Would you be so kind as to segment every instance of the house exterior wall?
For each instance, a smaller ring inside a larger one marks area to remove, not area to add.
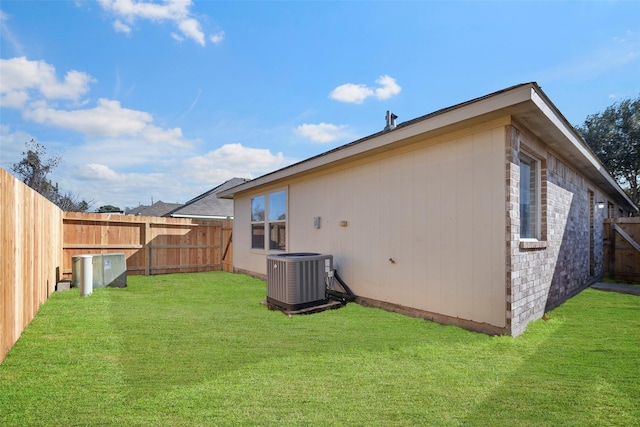
[[[287,191],[286,252],[332,253],[337,270],[359,297],[359,302],[492,333],[520,335],[528,324],[601,277],[603,270],[603,218],[610,216],[626,216],[635,207],[535,83],[513,87],[403,123],[392,131],[375,134],[254,180],[224,195],[235,197],[234,246],[234,270],[266,277],[266,250],[251,250],[251,198],[275,192]],[[278,245],[282,243],[282,219],[275,219],[270,237]],[[261,217],[256,214],[255,231],[256,245],[262,245]],[[256,212],[265,216],[262,198],[256,198]],[[521,210],[528,221],[521,221]],[[282,200],[281,192],[273,200]]]
[[[508,126],[506,134],[507,232],[507,313],[510,332],[514,336],[522,333],[529,321],[542,317],[544,312],[560,304],[603,275],[603,219],[608,215],[608,209],[595,206],[596,201],[608,201],[604,194],[556,154],[546,148],[545,144],[516,126]],[[534,154],[541,162],[541,235],[542,244],[521,243],[519,225],[519,167],[518,154],[523,149]]]
[[[339,274],[359,297],[500,328],[506,328],[504,210],[504,130],[507,117],[462,131],[419,142],[287,182],[288,198],[288,252],[315,252],[332,254]],[[236,195],[234,230],[234,263],[237,270],[265,274],[266,264],[264,251],[250,251],[249,226],[250,199],[254,194]],[[320,217],[320,228],[314,228],[313,217]]]

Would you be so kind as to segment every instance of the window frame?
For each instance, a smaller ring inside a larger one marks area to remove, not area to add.
[[[259,195],[250,198],[250,213],[251,243],[251,249],[260,249],[260,247],[264,247],[265,236],[264,232],[265,228],[266,212],[266,199],[265,195]],[[256,247],[256,242],[262,240],[262,245]],[[254,231],[259,231],[261,228],[263,232],[261,236]],[[261,208],[261,210],[255,208]]]
[[[519,157],[520,179],[518,192],[519,197],[520,241],[527,242],[537,242],[542,241],[542,201],[541,164],[541,160],[528,152],[520,150]],[[523,181],[522,168],[523,163],[527,165],[530,170],[529,175],[529,181],[532,181],[530,187],[530,195],[531,203],[528,205],[533,207],[527,216],[528,222],[532,222],[533,228],[533,232],[529,233],[523,237],[523,231],[525,228],[525,218],[523,217],[522,200],[523,196],[522,181]]]
[[[285,252],[288,245],[288,188],[280,188],[252,196],[250,200],[250,208],[251,250],[261,252]],[[260,200],[263,206],[262,218],[254,218],[254,200]],[[262,230],[262,245],[256,246],[256,236],[255,231]],[[281,193],[284,194],[283,206],[277,206],[275,196]],[[273,218],[273,213],[276,209],[276,205],[278,214],[284,209],[284,213],[279,214],[284,218]],[[284,236],[274,239],[270,238],[273,233],[284,233]],[[274,247],[274,243],[279,245]]]

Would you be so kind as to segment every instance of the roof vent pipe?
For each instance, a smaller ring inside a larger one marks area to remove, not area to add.
[[[387,110],[386,115],[386,127],[385,125],[384,131],[389,131],[395,129],[396,125],[396,119],[399,117],[391,112],[391,111]]]

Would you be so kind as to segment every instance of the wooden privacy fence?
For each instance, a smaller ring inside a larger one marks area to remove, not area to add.
[[[39,308],[55,290],[59,279],[71,277],[72,256],[79,254],[99,254],[121,252],[126,254],[127,270],[129,274],[153,274],[218,270],[232,271],[232,220],[204,220],[77,213],[64,213],[55,205],[0,167],[0,363],[35,316]]]
[[[640,282],[640,217],[635,217],[631,218],[625,218],[605,219],[604,224],[604,251],[605,258],[604,262],[605,274],[616,280],[635,282]]]
[[[86,254],[125,253],[128,274],[141,274],[148,275],[168,273],[207,271],[216,270],[232,271],[232,220],[215,220],[129,216],[110,214],[73,213],[65,212],[63,218],[64,241],[63,248],[63,277],[70,278],[72,270],[72,256]]]
[[[0,363],[4,360],[7,353],[36,314],[40,305],[46,301],[55,288],[60,272],[62,261],[62,211],[56,206],[4,170],[0,169]]]

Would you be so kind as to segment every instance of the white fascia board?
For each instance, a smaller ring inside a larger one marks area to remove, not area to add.
[[[220,220],[233,219],[233,216],[222,216],[200,215],[178,214],[172,214],[171,217],[178,218],[182,218],[203,219],[213,219]]]
[[[570,144],[574,151],[577,150],[582,157],[592,166],[596,169],[602,178],[623,198],[628,202],[629,206],[634,207],[638,210],[630,199],[617,182],[608,172],[594,153],[584,145],[576,134],[572,126],[568,125],[565,118],[548,103],[546,97],[541,96],[533,87],[532,89],[531,99],[545,116],[563,135]]]

